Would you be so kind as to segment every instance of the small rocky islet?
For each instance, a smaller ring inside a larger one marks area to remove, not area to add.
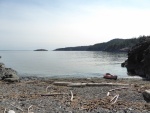
[[[46,49],[35,49],[37,50],[33,50],[36,51],[49,51]]]

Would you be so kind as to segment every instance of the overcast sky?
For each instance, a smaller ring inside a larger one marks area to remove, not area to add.
[[[85,45],[92,45],[96,43],[105,42],[110,40],[114,38],[130,38],[137,37],[141,35],[150,35],[150,0],[0,0],[0,50],[31,50],[40,48],[44,48],[50,50],[62,47],[76,46]]]

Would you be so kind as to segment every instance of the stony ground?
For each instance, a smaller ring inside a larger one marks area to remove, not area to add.
[[[26,78],[21,78],[20,82],[11,83],[0,81],[0,113],[3,113],[5,109],[8,110],[10,109],[13,110],[17,113],[27,113],[31,112],[34,113],[150,113],[150,103],[147,103],[144,99],[142,93],[145,89],[150,89],[150,81],[148,81],[140,79],[125,79],[111,80],[107,80],[102,78],[82,79],[58,79],[44,78],[24,77]],[[126,86],[126,89],[123,89],[112,91],[109,96],[107,96],[107,92],[112,89],[117,88],[121,88],[124,86],[93,86],[77,87],[57,86],[52,84],[56,81],[60,81],[79,82],[84,83],[82,82],[91,83],[122,83],[129,84],[129,86]],[[114,101],[111,102],[111,99],[118,94],[119,94],[118,100],[113,104]],[[74,96],[72,102],[71,99],[71,92],[72,92]],[[55,94],[53,95],[46,95],[44,94]]]

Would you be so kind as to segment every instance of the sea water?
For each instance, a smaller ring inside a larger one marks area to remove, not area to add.
[[[110,52],[92,51],[0,51],[0,55],[1,57],[0,62],[4,63],[6,67],[11,68],[12,68],[17,71],[20,76],[26,76],[47,77],[63,78],[70,77],[78,78],[93,77],[101,77],[106,73],[110,73],[114,75],[117,75],[122,78],[128,76],[126,68],[121,68],[121,63],[125,61],[127,58],[127,53],[114,53]]]

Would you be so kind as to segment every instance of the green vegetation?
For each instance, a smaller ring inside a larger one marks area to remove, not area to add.
[[[141,36],[137,38],[127,39],[114,39],[107,42],[102,43],[98,43],[90,46],[85,46],[71,47],[61,48],[54,50],[57,51],[103,51],[118,52],[125,52],[127,51],[133,46],[144,40],[146,39],[144,38],[150,38],[150,36]]]
[[[95,45],[89,47],[88,50],[89,51],[125,51],[129,49],[131,47],[139,42],[138,39],[134,38],[135,39],[114,39],[108,42],[104,43],[95,44]]]

